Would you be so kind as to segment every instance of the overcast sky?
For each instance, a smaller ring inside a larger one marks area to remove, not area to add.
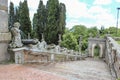
[[[61,2],[65,4],[66,6],[66,10],[67,10],[66,14],[67,16],[66,23],[66,27],[71,28],[72,26],[81,24],[87,26],[87,27],[96,26],[100,28],[102,24],[105,28],[106,28],[110,26],[116,26],[116,21],[117,11],[117,7],[120,7],[120,0],[59,0],[59,2]],[[37,9],[38,8],[39,0],[28,0],[28,4],[30,13],[30,17],[32,21],[33,16]],[[9,2],[11,1],[13,2],[15,6],[18,6],[20,1],[25,1],[23,0],[8,0]],[[46,4],[47,0],[43,0],[44,4]],[[120,20],[119,18],[119,22],[120,24]]]

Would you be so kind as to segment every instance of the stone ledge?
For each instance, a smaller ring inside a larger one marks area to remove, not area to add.
[[[10,41],[11,39],[11,33],[10,32],[8,33],[0,33],[0,42]]]

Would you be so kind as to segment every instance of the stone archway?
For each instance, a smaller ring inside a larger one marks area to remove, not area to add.
[[[98,45],[100,49],[99,50],[99,56],[100,58],[104,57],[105,49],[105,41],[106,43],[105,39],[95,38],[89,38],[88,40],[88,44],[89,56],[94,57],[95,53],[94,55],[94,50],[96,46],[97,45]]]
[[[99,45],[100,44],[96,44],[93,49],[95,49],[93,51],[94,57],[99,57],[101,52],[101,50],[99,49],[101,49]]]

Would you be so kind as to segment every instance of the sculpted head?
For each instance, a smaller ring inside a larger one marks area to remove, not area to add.
[[[21,27],[20,26],[20,23],[19,22],[15,22],[13,26],[17,28]]]

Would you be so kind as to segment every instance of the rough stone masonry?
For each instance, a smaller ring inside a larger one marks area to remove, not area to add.
[[[9,41],[11,40],[11,35],[8,29],[8,9],[7,11],[8,7],[8,0],[0,0],[0,62],[5,60],[9,59],[9,56],[7,50]]]

